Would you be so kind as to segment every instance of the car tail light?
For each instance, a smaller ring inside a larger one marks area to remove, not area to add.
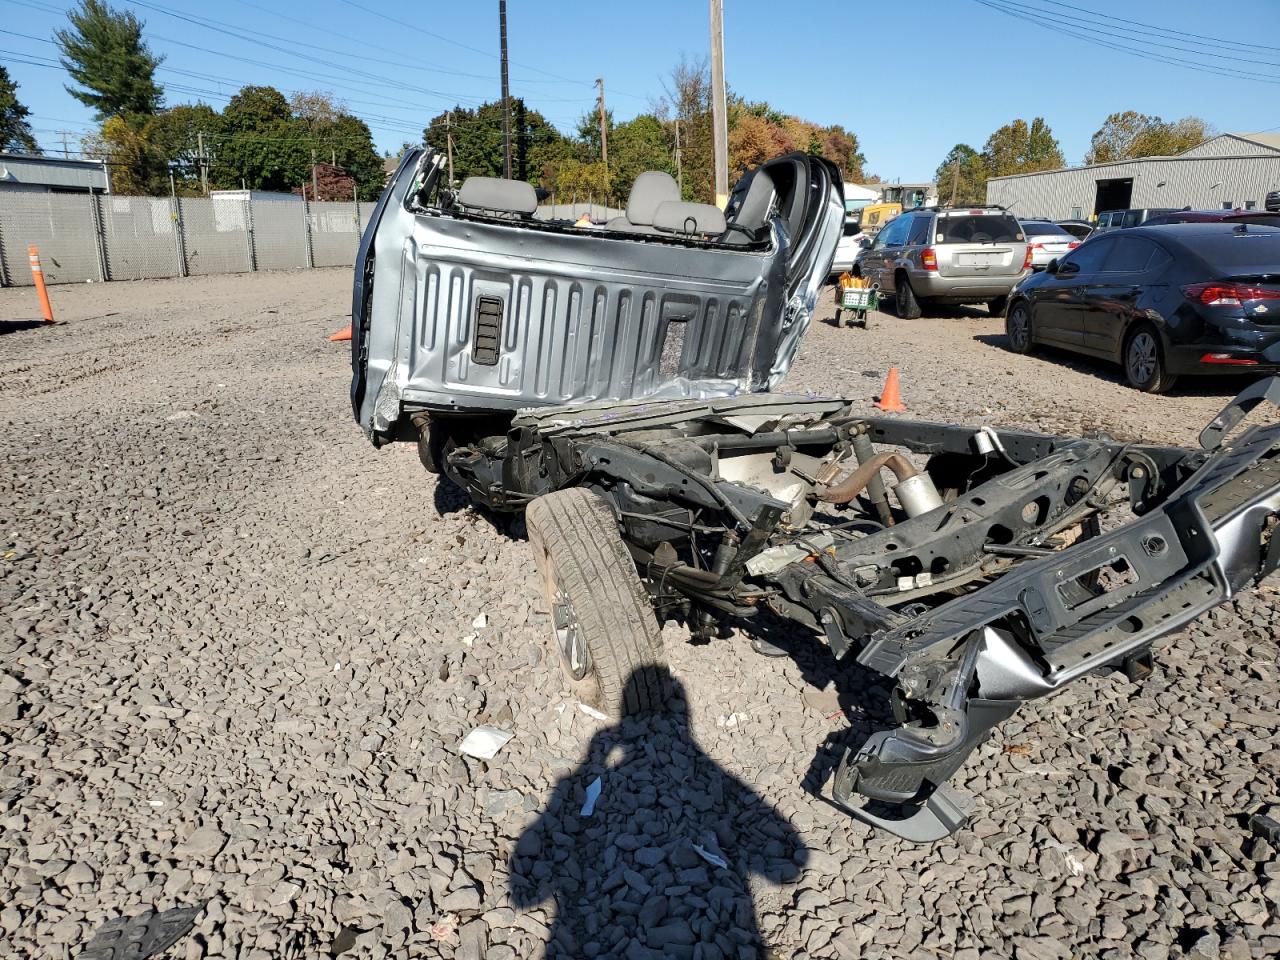
[[[1263,288],[1245,284],[1226,282],[1205,282],[1184,287],[1183,292],[1187,297],[1207,306],[1240,306],[1245,300],[1280,300],[1280,290]]]
[[[1200,363],[1226,365],[1257,365],[1259,361],[1252,359],[1238,357],[1225,353],[1206,353],[1200,359]]]
[[[1026,251],[1023,264],[1023,269],[1027,269],[1031,267],[1033,262],[1033,254],[1032,245],[1028,245]]]
[[[931,247],[926,247],[921,252],[921,263],[924,270],[929,271],[937,271],[938,267],[935,250]]]
[[[1070,241],[1068,244],[1068,249],[1076,249],[1081,245],[1081,241]]]

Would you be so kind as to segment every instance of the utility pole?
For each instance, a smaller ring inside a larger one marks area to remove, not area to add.
[[[64,159],[69,159],[69,153],[68,136],[70,131],[66,130],[57,131],[61,134],[63,147]]]
[[[501,80],[502,106],[503,107],[502,122],[504,161],[504,178],[511,179],[512,171],[508,61],[506,0],[499,0]]]
[[[598,103],[599,120],[601,141],[601,157],[607,173],[608,169],[607,140],[607,129],[604,86],[603,78],[596,78],[595,83],[599,90]]]
[[[723,0],[710,0],[710,28],[713,142],[715,202],[722,210],[727,206],[728,194],[727,106],[724,72],[723,37]]]
[[[683,199],[682,151],[680,137],[680,119],[675,119],[675,161],[677,169],[677,181],[681,196]]]
[[[203,131],[198,131],[197,135],[198,141],[198,159],[202,189],[202,193],[207,196],[208,192],[207,165],[205,161],[204,136]]]
[[[311,172],[312,176],[312,201],[318,200],[317,170],[316,169],[316,151],[313,147],[311,152],[312,168]]]
[[[454,181],[453,150],[452,127],[452,109],[447,115],[446,124],[447,156],[448,168],[449,188],[452,189]]]

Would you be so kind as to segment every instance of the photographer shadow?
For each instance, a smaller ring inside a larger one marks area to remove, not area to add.
[[[797,880],[808,852],[794,826],[751,788],[718,765],[698,746],[689,727],[688,703],[682,686],[672,678],[667,712],[624,715],[595,734],[579,767],[559,781],[543,811],[518,839],[510,863],[511,904],[524,911],[553,899],[556,915],[545,950],[548,958],[737,958],[768,956],[756,914],[753,886],[764,889]],[[595,779],[601,782],[594,809],[583,809]]]

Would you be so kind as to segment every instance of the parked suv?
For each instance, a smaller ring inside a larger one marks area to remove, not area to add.
[[[857,261],[856,268],[860,275],[879,284],[881,290],[894,295],[898,315],[906,320],[920,317],[924,303],[954,304],[984,302],[995,316],[1003,313],[1011,289],[1031,270],[1031,254],[1020,222],[999,206],[968,209],[921,208],[899,216],[887,224]]]
[[[1099,214],[1095,232],[1102,232],[1115,229],[1136,227],[1144,224],[1149,218],[1178,212],[1175,208],[1135,208],[1131,209],[1106,211]]]

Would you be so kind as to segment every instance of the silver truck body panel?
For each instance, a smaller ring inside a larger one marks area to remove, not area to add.
[[[789,369],[827,273],[844,220],[839,176],[814,177],[813,192],[796,239],[788,236],[786,218],[775,214],[764,227],[759,242],[735,245],[534,224],[421,207],[414,198],[439,167],[430,151],[405,158],[362,239],[353,307],[353,410],[369,435],[389,434],[406,411],[478,413],[606,400],[706,398],[770,390]]]

